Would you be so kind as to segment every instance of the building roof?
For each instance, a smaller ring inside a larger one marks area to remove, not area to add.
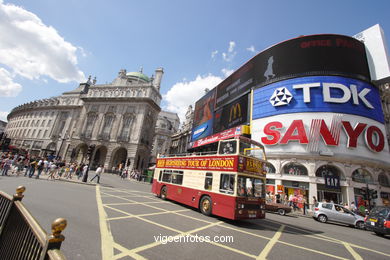
[[[126,75],[128,78],[136,79],[136,80],[140,79],[144,81],[149,82],[151,81],[149,77],[144,74],[140,72],[130,72],[126,73]]]

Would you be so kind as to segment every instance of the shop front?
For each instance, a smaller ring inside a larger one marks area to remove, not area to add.
[[[380,192],[380,197],[382,201],[383,205],[390,206],[390,193],[384,192]]]
[[[296,205],[299,209],[303,209],[304,203],[308,203],[309,187],[309,183],[296,181],[284,181],[283,179],[282,184],[284,188],[284,194],[285,196],[288,200],[290,204],[295,203]]]

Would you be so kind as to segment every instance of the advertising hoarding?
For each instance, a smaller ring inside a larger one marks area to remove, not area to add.
[[[383,163],[388,163],[389,157],[389,149],[386,137],[386,132],[384,124],[372,119],[360,116],[342,113],[310,112],[304,113],[282,114],[253,120],[251,126],[252,139],[263,144],[268,155],[276,154],[291,155],[320,155],[337,157],[352,158],[357,160],[362,159],[373,161],[379,161]]]
[[[213,129],[214,133],[218,133],[227,129],[240,125],[247,123],[249,120],[249,94],[235,100],[227,105],[216,111],[214,117],[214,122]]]
[[[215,96],[216,92],[215,88],[208,92],[208,93],[195,103],[194,115],[193,126],[192,136],[191,140],[194,141],[208,136],[213,133],[213,119],[215,100]]]
[[[366,51],[363,43],[351,37],[340,35],[319,35],[303,36],[280,43],[265,50],[254,57],[223,81],[217,86],[216,103],[216,108],[220,108],[240,96],[250,91],[251,87],[256,87],[291,78],[314,75],[330,75],[345,76],[366,81],[370,81],[370,74],[367,61]]]
[[[194,142],[191,148],[195,148],[204,145],[216,142],[223,140],[232,138],[245,134],[250,134],[250,131],[249,126],[243,125],[244,126],[240,126],[232,128],[204,138],[198,140]]]
[[[290,113],[313,112],[328,112],[352,114],[373,119],[384,124],[384,119],[379,90],[374,86],[363,81],[350,78],[331,76],[311,76],[291,79],[274,83],[258,89],[254,90],[253,119],[263,118],[275,115]]]

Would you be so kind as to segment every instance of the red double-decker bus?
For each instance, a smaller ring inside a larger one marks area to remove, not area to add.
[[[265,165],[266,159],[263,146],[259,143],[247,138],[242,137],[238,137],[233,139],[219,141],[218,147],[218,151],[212,154],[204,154],[200,153],[188,155],[162,157],[158,157],[153,180],[152,192],[163,199],[168,199],[197,208],[205,215],[215,215],[234,220],[239,219],[265,218],[265,188],[266,178]]]

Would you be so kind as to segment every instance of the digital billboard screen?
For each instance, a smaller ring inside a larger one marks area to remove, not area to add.
[[[259,87],[279,81],[291,78],[307,76],[322,75],[327,75],[344,76],[359,79],[365,81],[370,81],[370,75],[365,48],[363,43],[351,37],[341,35],[325,34],[319,35],[303,36],[280,43],[269,48],[259,53],[217,86],[216,103],[217,109],[227,104],[237,97],[249,91],[254,86]]]
[[[226,105],[215,112],[214,119],[214,128],[213,126],[214,133],[217,133],[233,127],[247,123],[249,118],[249,94],[235,100],[227,105]]]
[[[215,95],[216,91],[215,88],[211,90],[204,96],[199,100],[195,104],[193,124],[192,134],[191,138],[192,142],[210,135],[213,133],[213,119],[214,115]]]

